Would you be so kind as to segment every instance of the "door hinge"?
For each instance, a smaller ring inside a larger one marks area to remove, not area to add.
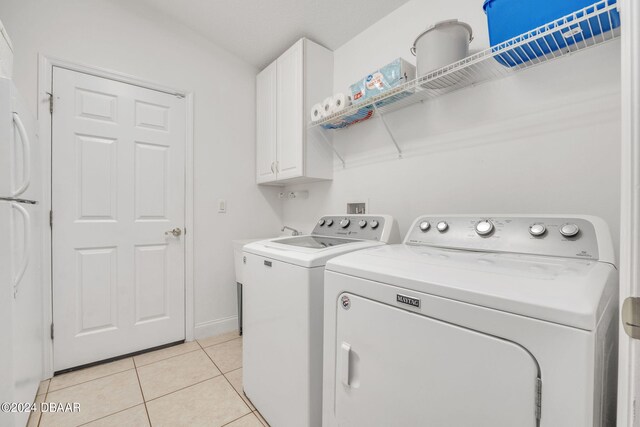
[[[46,93],[49,97],[49,110],[50,114],[53,114],[53,94],[49,92],[46,92]]]
[[[623,327],[628,336],[634,339],[640,339],[640,297],[629,297],[624,300],[621,315]]]
[[[51,323],[50,328],[50,337],[52,341],[54,338],[54,325],[55,324]]]
[[[52,228],[53,222],[53,217],[52,210],[50,210],[49,215],[49,222],[50,228]]]
[[[535,399],[536,420],[540,420],[541,418],[541,414],[542,392],[542,382],[540,377],[536,378],[536,386]]]

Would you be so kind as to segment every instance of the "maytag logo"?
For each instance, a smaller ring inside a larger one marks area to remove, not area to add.
[[[397,302],[408,305],[418,308],[420,308],[420,299],[415,298],[411,297],[405,295],[397,294],[396,298]]]

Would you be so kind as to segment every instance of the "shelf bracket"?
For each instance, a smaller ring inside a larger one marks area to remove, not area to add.
[[[384,116],[384,114],[380,113],[374,102],[372,105],[376,114],[377,115],[378,115],[382,122],[388,134],[396,149],[398,154],[398,158],[401,159],[403,158],[402,151],[393,134]]]
[[[340,161],[342,163],[342,167],[345,168],[346,167],[345,160],[335,148],[333,144],[328,138],[323,130],[318,126],[315,128],[316,132],[320,135],[323,140],[331,149],[336,156]]]

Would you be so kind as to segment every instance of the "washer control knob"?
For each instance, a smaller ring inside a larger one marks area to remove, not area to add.
[[[580,230],[578,226],[576,224],[572,223],[566,223],[561,226],[559,230],[562,235],[566,237],[574,237],[578,234]]]
[[[326,222],[326,224],[329,228],[330,227],[333,225],[334,221],[332,219],[328,219]]]
[[[423,232],[427,232],[430,228],[430,223],[427,221],[422,221],[419,225],[420,230]]]
[[[358,224],[360,228],[365,228],[367,224],[367,221],[365,220],[360,220]]]
[[[529,227],[529,231],[532,236],[538,237],[544,235],[546,232],[546,228],[544,224],[543,224],[538,223],[534,224]]]
[[[326,221],[324,220],[326,219],[320,219],[318,223],[319,226],[324,226]]]
[[[339,224],[341,228],[347,228],[350,224],[350,220],[345,218],[346,219],[341,220]]]
[[[372,229],[375,229],[379,226],[379,222],[376,220],[372,220],[370,223],[370,225]]]
[[[449,227],[448,223],[445,221],[440,221],[439,223],[438,221],[437,228],[440,233],[441,231],[441,233],[446,231]]]
[[[481,220],[476,224],[475,229],[477,234],[481,236],[486,236],[492,233],[494,229],[494,226],[492,222],[488,220]]]

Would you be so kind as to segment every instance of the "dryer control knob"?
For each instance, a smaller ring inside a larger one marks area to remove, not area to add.
[[[326,223],[325,219],[320,219],[318,223],[319,226],[321,226],[325,225],[325,221]]]
[[[492,222],[488,220],[481,220],[476,224],[475,229],[477,234],[481,236],[486,236],[492,233],[494,229],[494,226]]]
[[[422,221],[419,225],[420,230],[423,232],[427,232],[430,228],[430,223],[427,221]]]
[[[362,228],[366,227],[367,223],[367,221],[365,220],[360,220],[358,224],[360,228]]]
[[[329,228],[330,227],[333,225],[334,221],[332,219],[328,219],[326,222],[326,224]]]
[[[576,224],[570,223],[566,223],[561,226],[559,230],[562,235],[566,237],[574,237],[578,234],[580,230],[578,226]]]
[[[370,225],[372,229],[375,229],[379,226],[379,222],[376,220],[372,220],[370,223]]]
[[[448,223],[445,221],[440,221],[439,223],[438,221],[437,227],[438,231],[443,232],[445,232],[449,227]]]
[[[529,231],[532,236],[538,237],[544,235],[546,232],[546,228],[544,224],[537,223],[530,226]]]
[[[350,220],[345,218],[346,219],[341,220],[339,224],[341,228],[347,228],[350,224]]]

